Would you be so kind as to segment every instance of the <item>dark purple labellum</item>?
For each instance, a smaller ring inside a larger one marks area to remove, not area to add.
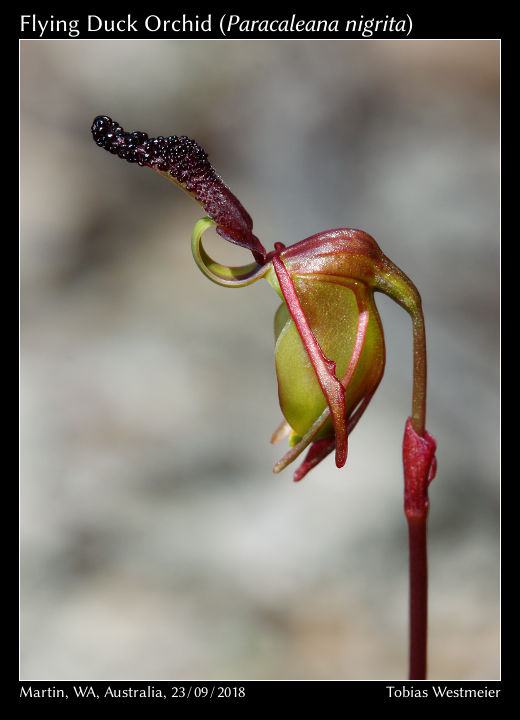
[[[266,253],[258,238],[252,233],[253,223],[251,217],[239,201],[227,187],[208,161],[206,152],[197,142],[185,136],[174,136],[151,138],[142,131],[127,132],[116,122],[107,116],[99,116],[94,119],[91,130],[93,138],[97,145],[129,162],[149,167],[166,175],[180,185],[202,205],[209,216],[218,226],[217,230],[221,236],[233,243],[240,245],[251,250],[259,264],[265,263]]]

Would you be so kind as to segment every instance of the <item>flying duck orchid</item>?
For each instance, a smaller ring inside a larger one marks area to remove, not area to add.
[[[284,419],[271,438],[274,444],[286,438],[290,448],[273,469],[278,473],[306,451],[306,455],[293,477],[298,481],[333,451],[338,468],[346,463],[349,436],[366,409],[381,380],[385,365],[385,348],[382,324],[373,298],[376,291],[385,293],[411,314],[414,341],[413,408],[404,428],[403,457],[405,481],[405,509],[410,531],[411,627],[411,678],[425,677],[426,609],[426,519],[428,511],[427,487],[436,472],[435,441],[425,428],[426,394],[426,347],[421,298],[414,284],[381,250],[375,240],[363,230],[348,228],[326,230],[287,247],[278,241],[268,253],[253,232],[252,218],[209,163],[207,153],[193,140],[185,136],[149,138],[143,131],[127,132],[108,116],[97,116],[91,129],[95,144],[129,162],[149,167],[184,189],[205,208],[206,216],[197,222],[192,233],[192,252],[199,269],[212,281],[224,287],[239,288],[265,278],[282,301],[275,315],[275,359],[280,406]],[[229,267],[214,261],[201,244],[203,233],[212,226],[225,239],[252,252],[254,262],[240,267]]]

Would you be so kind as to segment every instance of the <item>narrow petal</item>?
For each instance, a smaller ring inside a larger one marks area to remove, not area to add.
[[[291,315],[306,349],[330,410],[336,438],[336,466],[341,467],[346,463],[348,444],[345,415],[345,389],[334,373],[335,363],[326,357],[310,328],[300,303],[291,278],[285,266],[278,256],[273,256],[272,261],[280,286]]]
[[[297,458],[313,441],[316,436],[330,416],[330,410],[327,406],[320,416],[313,424],[299,442],[290,449],[275,465],[273,469],[273,473],[279,473]],[[334,442],[335,445],[335,438],[333,438]]]
[[[334,450],[335,444],[334,438],[318,440],[312,444],[303,462],[294,473],[293,477],[295,482],[301,481],[306,474],[319,463],[329,454]]]
[[[362,283],[332,276],[318,274],[306,276],[310,280],[339,284],[352,290],[356,299],[358,308],[358,325],[354,345],[347,369],[341,383],[348,394],[348,386],[351,381],[359,362],[364,345],[368,326],[371,315],[371,301],[372,295]],[[293,446],[275,465],[273,471],[277,474],[297,458],[314,440],[330,417],[330,409],[328,405],[315,421],[298,443]],[[357,422],[369,401],[375,391],[375,387],[366,400],[359,403],[355,415],[355,422],[349,417],[346,429],[347,437]],[[374,317],[377,322],[378,316],[375,311]]]
[[[271,444],[277,444],[290,435],[292,428],[287,421],[283,420],[276,430],[274,432],[271,438]]]

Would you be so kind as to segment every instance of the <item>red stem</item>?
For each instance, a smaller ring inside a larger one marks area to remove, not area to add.
[[[427,635],[427,586],[428,582],[427,561],[427,517],[408,517],[410,588],[410,635],[409,658],[409,680],[421,680],[426,679]]]
[[[410,666],[409,675],[410,679],[426,679],[427,623],[427,519],[429,506],[428,493],[428,486],[435,474],[436,466],[435,456],[436,444],[432,436],[425,431],[423,437],[414,430],[412,418],[408,418],[406,425],[403,446],[404,482],[404,509],[408,524],[409,542],[410,613]]]

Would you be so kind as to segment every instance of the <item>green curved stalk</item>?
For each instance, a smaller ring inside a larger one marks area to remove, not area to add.
[[[226,287],[242,287],[251,284],[268,272],[269,268],[269,264],[261,265],[255,262],[244,266],[235,267],[231,267],[220,264],[213,260],[205,251],[201,241],[202,235],[208,228],[216,226],[216,223],[208,217],[199,220],[193,228],[191,244],[193,256],[197,265],[204,275],[217,284]]]

